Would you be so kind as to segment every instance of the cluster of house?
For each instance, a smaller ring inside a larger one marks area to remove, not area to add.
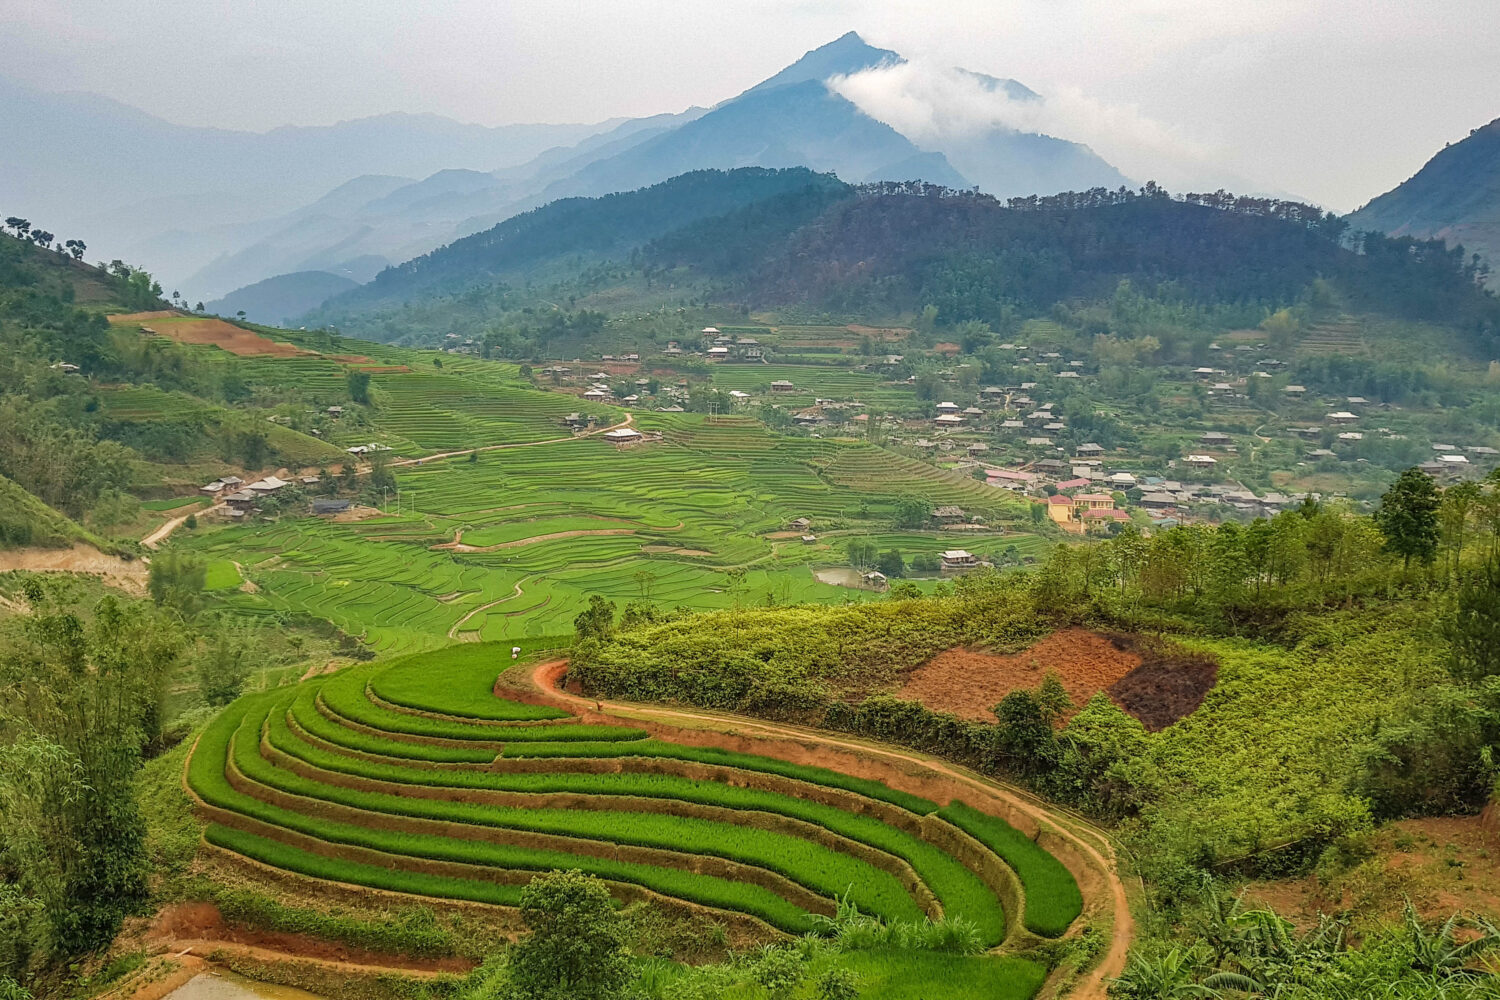
[[[232,476],[222,477],[200,488],[199,493],[215,500],[223,507],[222,514],[232,520],[242,519],[255,510],[257,502],[295,484],[307,488],[317,486],[321,481],[319,476],[304,476],[294,480],[284,480],[274,475],[246,484],[240,477]],[[349,502],[342,501],[346,509]]]
[[[1299,504],[1304,496],[1270,492],[1259,496],[1237,484],[1196,484],[1109,467],[1098,459],[1077,457],[1070,462],[1059,459],[1041,459],[1020,469],[984,468],[988,485],[1028,495],[1045,504],[1049,519],[1073,532],[1130,521],[1130,514],[1120,507],[1114,494],[1140,491],[1135,503],[1150,515],[1155,525],[1168,527],[1184,520],[1189,511],[1202,505],[1214,505],[1246,517],[1269,516]],[[1189,456],[1184,463],[1199,468],[1212,468],[1200,461],[1214,462],[1211,456]],[[1086,445],[1075,450],[1081,455],[1101,454],[1104,449]]]

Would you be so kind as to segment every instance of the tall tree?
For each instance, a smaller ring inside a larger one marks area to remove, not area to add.
[[[1438,512],[1441,504],[1441,498],[1431,478],[1417,468],[1410,468],[1401,474],[1393,485],[1381,498],[1381,505],[1375,516],[1375,522],[1384,537],[1387,550],[1400,555],[1408,569],[1414,557],[1423,565],[1430,564],[1435,556],[1440,536]]]
[[[32,613],[9,624],[0,646],[0,815],[0,898],[19,899],[42,917],[30,923],[28,944],[40,955],[56,959],[96,949],[112,939],[125,915],[144,900],[147,890],[143,824],[134,799],[134,780],[143,747],[157,736],[166,681],[183,645],[179,628],[145,604],[106,597],[88,611],[60,602],[49,587],[34,577],[23,585]]]

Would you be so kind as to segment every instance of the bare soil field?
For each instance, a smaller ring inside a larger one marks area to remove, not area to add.
[[[993,707],[1010,691],[1036,688],[1049,672],[1056,672],[1073,705],[1065,720],[1101,691],[1152,730],[1160,730],[1195,710],[1217,680],[1217,663],[1132,636],[1107,636],[1077,627],[1054,632],[1019,653],[1001,654],[965,649],[946,650],[909,674],[896,696],[972,721],[995,722]]]
[[[170,311],[157,311],[140,313],[111,315],[107,318],[114,325],[138,325],[144,330],[181,343],[211,345],[240,356],[292,356],[314,354],[288,343],[280,343],[217,318],[188,316]]]
[[[108,555],[87,544],[82,544],[69,548],[40,548],[32,547],[0,551],[0,572],[14,571],[83,573],[102,577],[105,583],[136,595],[144,595],[148,571],[148,564],[141,560],[127,561],[117,556]]]
[[[1050,671],[1057,673],[1077,711],[1100,690],[1106,690],[1141,664],[1141,656],[1118,647],[1107,637],[1077,627],[1052,633],[1019,653],[999,654],[961,649],[946,650],[909,674],[897,697],[919,701],[933,710],[948,712],[970,721],[995,722],[993,707],[1010,691],[1036,688]]]

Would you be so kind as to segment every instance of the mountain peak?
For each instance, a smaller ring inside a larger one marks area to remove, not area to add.
[[[816,81],[822,82],[834,76],[849,75],[864,70],[903,63],[905,59],[897,52],[870,46],[856,31],[850,31],[836,39],[806,53],[793,63],[774,75],[746,91],[740,97],[786,85]]]

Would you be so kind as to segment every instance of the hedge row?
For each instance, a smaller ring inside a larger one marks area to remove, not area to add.
[[[638,885],[664,895],[718,909],[751,914],[789,933],[805,933],[815,926],[809,913],[768,890],[724,879],[678,870],[551,851],[459,840],[433,835],[376,831],[355,825],[325,821],[283,809],[238,792],[230,786],[224,772],[233,737],[249,711],[265,709],[269,699],[264,696],[249,696],[234,703],[203,731],[189,765],[189,782],[196,793],[212,806],[331,843],[345,844],[398,855],[524,871],[548,871],[559,868],[577,868],[610,880]]]
[[[266,716],[264,710],[247,713],[234,740],[234,763],[251,780],[293,795],[331,802],[367,812],[591,840],[721,858],[777,873],[828,899],[846,895],[863,911],[888,920],[920,920],[922,913],[894,876],[868,863],[823,846],[778,832],[703,819],[639,812],[506,807],[365,791],[321,783],[271,764],[259,754],[259,733]]]
[[[620,773],[511,773],[484,771],[425,771],[328,753],[297,739],[273,710],[266,734],[273,747],[319,768],[387,782],[440,787],[535,794],[623,795],[670,799],[734,809],[764,811],[804,821],[902,858],[931,890],[947,914],[974,920],[997,943],[1003,935],[1004,911],[992,891],[975,874],[938,847],[872,817],[845,811],[836,807],[775,792],[671,775]]]
[[[1024,926],[1036,934],[1048,937],[1060,937],[1082,912],[1083,899],[1075,878],[1062,862],[1005,821],[956,801],[940,811],[939,815],[978,840],[1004,860],[1016,873],[1025,893]]]

